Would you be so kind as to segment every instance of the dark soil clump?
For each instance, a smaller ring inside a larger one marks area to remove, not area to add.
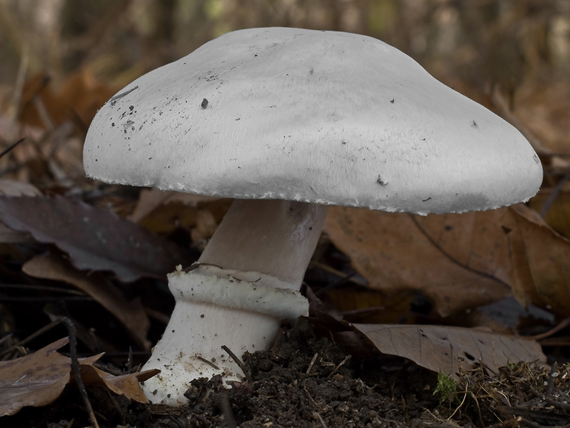
[[[286,428],[363,428],[384,427],[389,428],[525,426],[520,424],[522,418],[547,425],[565,425],[570,423],[565,402],[570,384],[570,370],[568,366],[550,369],[522,363],[510,365],[494,375],[480,365],[464,375],[458,383],[447,378],[453,384],[452,392],[445,396],[434,391],[441,390],[442,384],[436,374],[400,359],[391,359],[379,355],[372,359],[363,360],[352,357],[328,337],[317,336],[306,320],[301,320],[295,328],[285,329],[279,334],[272,350],[243,355],[243,362],[253,382],[234,383],[231,388],[225,388],[220,377],[194,380],[186,393],[188,404],[181,408],[138,404],[104,390],[90,387],[89,398],[101,428]],[[72,384],[53,405],[39,408],[24,408],[14,416],[2,418],[2,427],[35,427],[62,428],[91,426],[84,403]]]
[[[284,331],[279,343],[270,350],[244,355],[244,362],[253,379],[253,384],[237,383],[230,389],[223,388],[221,378],[195,380],[186,395],[190,399],[185,419],[193,427],[235,427],[250,428],[289,427],[326,427],[330,428],[422,426],[421,419],[426,407],[433,408],[438,405],[438,399],[433,396],[436,380],[436,376],[430,372],[411,366],[390,372],[371,361],[363,362],[354,360],[338,346],[326,338],[316,338],[309,329],[295,329]],[[156,427],[168,427],[176,425],[157,424]]]

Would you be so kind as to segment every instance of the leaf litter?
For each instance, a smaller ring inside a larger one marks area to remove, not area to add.
[[[13,198],[0,196],[0,219],[12,229],[22,232],[29,232],[38,242],[54,244],[59,248],[69,254],[70,260],[77,269],[93,271],[112,271],[122,282],[132,282],[143,277],[163,278],[167,273],[171,272],[176,264],[188,264],[189,256],[184,250],[172,242],[152,234],[134,223],[121,219],[110,211],[88,205],[82,202],[58,196],[53,198],[43,197],[21,197]]]
[[[59,397],[72,378],[71,373],[71,359],[55,351],[68,344],[68,338],[63,338],[29,355],[8,361],[0,362],[0,416],[13,415],[26,406],[44,406],[52,403]],[[98,355],[90,358],[79,359],[80,368],[84,382],[89,385],[105,387],[117,394],[142,403],[148,402],[140,387],[139,382],[147,379],[156,374],[156,370],[118,376],[113,376],[97,368],[93,365],[102,355]]]
[[[22,267],[23,272],[33,277],[61,281],[71,284],[92,297],[117,318],[125,326],[136,345],[143,349],[150,349],[150,344],[146,337],[150,324],[140,299],[126,300],[115,286],[104,276],[98,273],[87,274],[74,268],[71,264],[60,256],[50,254],[37,256],[25,263]]]

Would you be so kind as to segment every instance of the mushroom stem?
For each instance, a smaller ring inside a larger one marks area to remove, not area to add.
[[[144,369],[158,368],[162,373],[144,382],[145,393],[151,402],[173,405],[183,404],[186,400],[183,394],[188,389],[191,380],[220,374],[226,381],[241,380],[244,376],[240,368],[221,348],[223,344],[238,355],[269,348],[282,319],[293,319],[308,312],[308,302],[298,291],[305,272],[318,241],[327,212],[327,206],[280,200],[235,200],[199,260],[199,267],[187,273],[180,269],[169,275],[169,287],[175,298],[176,305],[163,337],[156,346]]]

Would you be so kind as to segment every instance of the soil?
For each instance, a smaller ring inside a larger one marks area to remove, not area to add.
[[[436,374],[399,359],[388,359],[379,355],[367,360],[353,358],[326,336],[318,336],[307,321],[303,320],[293,328],[283,329],[272,350],[243,355],[243,360],[253,382],[237,383],[230,389],[223,388],[221,378],[200,379],[193,382],[187,392],[188,406],[178,409],[161,406],[136,404],[106,391],[90,388],[89,397],[100,427],[175,428],[213,428],[217,427],[248,428],[312,427],[316,428],[429,427],[534,426],[570,424],[570,417],[538,397],[546,392],[550,378],[548,370],[524,365],[511,365],[493,381],[482,367],[468,374],[457,386],[458,392],[468,388],[469,394],[451,394],[446,402],[439,393],[434,395],[439,380]],[[16,415],[2,419],[1,427],[34,427],[65,428],[90,426],[88,415],[76,389],[71,385],[54,404],[41,408],[25,408]],[[570,387],[568,367],[564,367],[554,389],[556,398]]]

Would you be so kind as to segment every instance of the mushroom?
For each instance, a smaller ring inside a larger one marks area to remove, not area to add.
[[[281,320],[307,314],[309,304],[298,292],[330,205],[362,207],[370,209],[421,214],[492,209],[527,200],[537,192],[542,180],[541,161],[520,132],[485,108],[440,83],[409,57],[379,40],[356,34],[288,28],[258,28],[231,32],[209,42],[187,56],[138,78],[109,100],[98,113],[88,131],[84,149],[84,163],[87,176],[109,182],[232,198],[236,199],[192,271],[178,269],[167,277],[177,304],[165,332],[144,369],[160,368],[161,374],[145,382],[144,388],[151,402],[178,405],[186,402],[183,395],[192,379],[220,374],[228,381],[244,377],[237,363],[220,348],[225,345],[236,354],[268,348]]]

